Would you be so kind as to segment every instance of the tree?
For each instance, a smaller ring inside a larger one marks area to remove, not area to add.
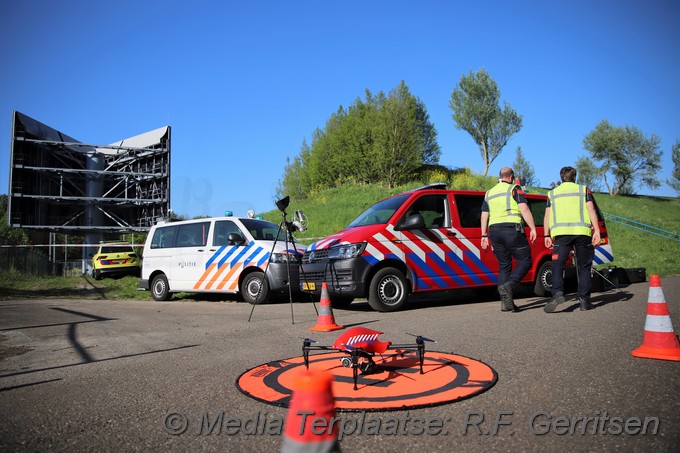
[[[437,140],[437,134],[422,101],[410,93],[403,80],[397,87],[391,90],[387,96],[381,91],[376,96],[366,89],[365,99],[357,98],[353,104],[346,109],[341,106],[327,121],[324,129],[315,129],[310,146],[304,145],[299,156],[287,162],[277,190],[277,194],[290,193],[302,198],[312,191],[350,183],[382,182],[391,187],[410,180],[423,165],[437,165],[441,153]]]
[[[575,166],[577,173],[577,183],[585,185],[592,191],[601,191],[600,180],[602,175],[600,170],[591,159],[585,156],[582,156],[577,159]]]
[[[653,133],[648,139],[636,126],[614,127],[607,120],[603,120],[583,139],[584,148],[589,151],[594,161],[599,163],[599,167],[608,191],[612,195],[634,193],[635,183],[639,180],[641,184],[654,188],[659,187],[660,183],[657,172],[661,169],[661,160],[662,152],[658,150],[661,139]],[[609,183],[608,175],[613,180]]]
[[[671,179],[667,181],[670,187],[672,187],[676,192],[680,193],[680,138],[675,143],[672,148],[672,158],[674,166]]]
[[[525,159],[522,152],[521,147],[518,146],[516,150],[516,155],[515,160],[512,165],[515,175],[519,178],[523,185],[536,187],[540,184],[539,180],[535,177],[535,173],[533,167],[530,162]]]
[[[436,132],[433,125],[429,121],[429,117],[422,102],[411,94],[402,80],[399,86],[392,90],[384,101],[378,113],[374,137],[375,141],[374,155],[372,163],[377,179],[386,183],[390,188],[409,180],[416,171],[424,164],[434,164],[438,163],[440,152],[436,139]]]
[[[496,83],[484,69],[480,69],[475,75],[471,72],[466,76],[462,76],[459,83],[452,93],[449,105],[453,112],[452,116],[457,129],[462,129],[469,133],[480,148],[481,155],[484,161],[484,174],[486,177],[490,165],[497,157],[512,135],[519,131],[522,126],[522,116],[517,114],[508,103],[504,102],[503,108],[499,107],[500,97],[500,92]]]

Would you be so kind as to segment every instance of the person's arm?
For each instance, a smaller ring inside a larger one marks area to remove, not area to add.
[[[545,212],[543,226],[544,224],[544,243],[546,247],[547,248],[551,248],[553,246],[553,242],[551,236],[550,237],[549,222],[551,209],[550,206],[547,206]]]
[[[586,204],[587,209],[591,224],[593,228],[592,241],[592,245],[598,245],[601,239],[600,234],[599,224],[597,216],[594,205],[593,201],[588,201]]]
[[[517,206],[519,206],[520,211],[524,220],[530,228],[530,233],[529,238],[531,243],[534,243],[536,239],[536,231],[535,224],[533,219],[533,215],[528,207],[527,203],[521,203]]]
[[[488,228],[487,230],[489,216],[489,212],[483,210],[481,213],[481,246],[483,250],[487,249],[489,244],[488,237]]]

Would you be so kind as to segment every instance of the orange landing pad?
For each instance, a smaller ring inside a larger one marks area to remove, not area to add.
[[[419,361],[416,351],[407,351],[403,357],[396,355],[394,350],[389,350],[382,356],[373,357],[377,367],[374,373],[368,374],[359,373],[355,391],[352,370],[342,366],[341,359],[349,356],[341,352],[309,354],[309,369],[325,370],[334,374],[333,391],[337,411],[374,411],[401,410],[433,406],[450,403],[475,396],[491,388],[497,382],[497,374],[491,367],[477,360],[454,354],[426,350],[423,368],[424,374],[420,374]],[[241,392],[257,400],[276,406],[288,407],[295,375],[305,368],[304,360],[301,356],[267,363],[248,370],[237,379],[236,384]]]

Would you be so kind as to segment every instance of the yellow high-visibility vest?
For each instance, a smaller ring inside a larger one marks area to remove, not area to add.
[[[489,207],[489,226],[500,223],[521,223],[521,215],[519,207],[512,195],[512,191],[516,185],[503,182],[501,182],[486,192],[485,199]]]
[[[550,236],[554,237],[562,235],[591,235],[591,225],[590,220],[586,206],[586,187],[572,182],[565,182],[547,193],[550,201],[551,213],[549,221]]]

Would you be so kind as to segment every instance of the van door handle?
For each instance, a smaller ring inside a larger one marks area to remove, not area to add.
[[[208,251],[213,252],[217,250],[218,249],[211,249]]]
[[[203,252],[206,250],[202,249],[198,249],[198,252]]]
[[[396,244],[399,244],[403,242],[399,239],[391,239],[391,243],[392,242]]]
[[[447,231],[447,236],[453,237],[457,236],[457,233],[453,231]]]

